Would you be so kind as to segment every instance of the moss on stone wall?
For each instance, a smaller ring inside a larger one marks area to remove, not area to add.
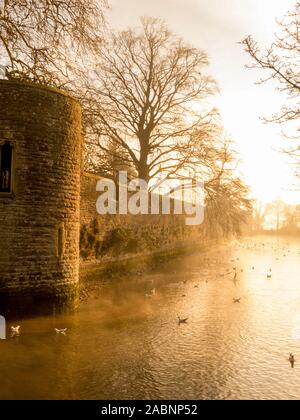
[[[83,173],[81,180],[81,223],[80,252],[82,263],[82,267],[92,261],[99,264],[103,261],[111,261],[119,258],[132,257],[132,255],[140,255],[175,249],[188,246],[191,244],[200,244],[206,241],[203,226],[185,226],[185,215],[139,215],[135,216],[129,215],[98,215],[96,209],[96,202],[99,194],[96,190],[97,181],[101,178],[91,174]]]
[[[130,227],[126,228],[119,226],[107,231],[103,234],[100,229],[98,219],[94,219],[88,226],[84,224],[81,228],[80,237],[80,254],[83,259],[94,257],[98,259],[108,256],[112,256],[136,253],[140,250],[140,243],[134,235],[133,231]]]

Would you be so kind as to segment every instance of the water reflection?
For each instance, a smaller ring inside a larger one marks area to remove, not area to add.
[[[0,343],[0,367],[1,381],[0,398],[5,398],[124,399],[130,398],[157,399],[252,399],[300,398],[300,378],[296,356],[300,354],[300,286],[297,275],[300,271],[300,241],[262,238],[244,241],[231,247],[224,247],[209,253],[176,260],[156,273],[141,277],[132,277],[103,284],[98,297],[83,305],[77,314],[20,321],[21,335]],[[66,335],[56,333],[55,329],[68,328]],[[189,318],[186,323],[178,323],[178,318]],[[295,356],[292,370],[290,353]],[[240,303],[234,303],[233,299],[240,299]],[[271,268],[273,277],[268,277]]]

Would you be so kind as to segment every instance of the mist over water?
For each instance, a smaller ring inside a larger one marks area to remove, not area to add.
[[[297,275],[300,271],[300,240],[270,237],[249,239],[205,253],[176,259],[152,273],[139,277],[130,275],[126,278],[104,282],[97,296],[81,306],[77,314],[18,321],[21,327],[21,336],[0,341],[1,399],[249,399],[300,399],[300,283]],[[293,370],[288,360],[289,353],[295,353],[296,363]],[[68,328],[66,336],[55,333],[54,328]],[[177,316],[190,318],[186,324],[178,324]],[[234,282],[234,268],[238,276]],[[233,303],[233,299],[240,299],[240,303]]]

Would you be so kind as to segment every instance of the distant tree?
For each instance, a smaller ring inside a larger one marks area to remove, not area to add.
[[[286,204],[284,207],[284,219],[281,227],[281,231],[288,234],[299,234],[300,232],[300,206],[290,205]]]
[[[129,30],[114,34],[108,39],[97,66],[86,78],[86,94],[84,98],[85,104],[88,139],[94,148],[95,143],[101,151],[107,153],[112,149],[122,151],[139,176],[147,182],[158,174],[164,173],[167,178],[178,177],[187,167],[195,152],[193,145],[196,137],[212,137],[215,127],[216,111],[207,106],[208,99],[215,93],[217,88],[214,80],[203,72],[209,63],[205,53],[191,46],[173,34],[160,19],[143,18],[141,31]]]
[[[299,233],[300,229],[300,205],[297,205],[294,211],[294,219],[296,227],[298,230]]]
[[[255,202],[253,206],[252,221],[252,228],[254,232],[258,232],[263,230],[266,216],[266,208],[262,203],[256,202]]]
[[[272,225],[274,230],[279,231],[282,227],[283,226],[286,219],[287,208],[287,204],[285,202],[278,198],[278,199],[266,204],[265,211],[265,217],[267,217],[269,221],[269,224]]]
[[[8,78],[25,79],[59,87],[71,81],[70,73],[73,67],[77,67],[79,62],[90,49],[95,50],[100,44],[104,19],[103,10],[107,7],[106,0],[38,0],[3,0],[0,5],[0,53],[7,63],[6,74]]]
[[[289,154],[293,156],[300,162],[300,146],[299,142],[300,136],[299,132],[300,104],[300,12],[300,2],[298,1],[293,9],[282,21],[278,22],[280,32],[275,37],[275,39],[267,51],[263,52],[259,49],[258,45],[250,35],[244,39],[243,44],[247,53],[252,57],[253,64],[247,67],[261,69],[266,73],[266,77],[260,80],[259,83],[264,83],[273,80],[277,85],[279,91],[287,95],[287,99],[286,103],[282,108],[280,112],[267,120],[285,125],[291,123],[291,129],[297,132],[291,136],[291,131],[288,136],[295,144],[288,150]]]
[[[235,235],[239,236],[242,232],[242,227],[247,225],[251,220],[253,209],[253,203],[249,196],[249,189],[242,179],[237,176],[236,171],[237,159],[234,151],[232,150],[230,142],[225,141],[223,148],[219,150],[219,154],[216,167],[213,168],[214,174],[206,184],[206,207],[205,211],[206,215],[206,225],[209,235],[224,236]]]
[[[247,197],[248,189],[236,175],[237,160],[230,141],[224,137],[223,130],[217,110],[209,105],[209,100],[217,90],[216,82],[209,76],[204,73],[208,63],[207,57],[204,52],[192,47],[168,30],[164,22],[158,19],[145,18],[139,31],[130,29],[120,33],[112,34],[103,50],[96,67],[86,74],[85,82],[86,90],[83,99],[85,114],[87,146],[87,154],[90,158],[91,168],[98,173],[103,173],[103,168],[111,168],[112,160],[116,168],[125,167],[132,168],[134,175],[149,182],[159,178],[162,184],[165,180],[192,178],[204,181],[207,195],[206,204],[206,227],[211,233],[216,227],[225,235],[237,233],[251,211],[251,203]],[[106,170],[106,176],[114,179],[115,171]]]

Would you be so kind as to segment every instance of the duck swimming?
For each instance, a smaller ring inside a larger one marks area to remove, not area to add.
[[[239,303],[241,302],[241,298],[235,299],[237,298],[233,298],[233,303],[236,303],[234,304]]]
[[[295,361],[295,357],[291,352],[289,356],[289,361],[292,367],[293,369],[294,367]]]
[[[59,329],[55,328],[54,329],[57,335],[58,334],[66,335],[67,329],[68,328],[63,329]]]
[[[183,324],[187,323],[187,322],[189,318],[180,318],[178,315],[177,319],[178,317],[178,322],[179,324]]]
[[[20,328],[22,327],[18,326],[13,326],[12,325],[11,330],[12,337],[17,336],[19,336],[20,332]]]

